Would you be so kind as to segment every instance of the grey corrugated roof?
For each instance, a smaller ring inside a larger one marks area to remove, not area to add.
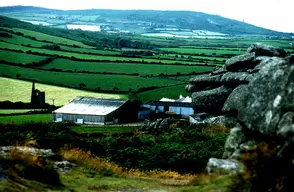
[[[54,111],[54,113],[78,114],[95,115],[105,115],[117,109],[127,101],[128,100],[110,99],[101,98],[83,97],[77,97],[69,103],[62,107]]]

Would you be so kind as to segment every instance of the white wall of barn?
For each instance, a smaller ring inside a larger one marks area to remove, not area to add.
[[[172,111],[176,113],[177,114],[186,115],[190,115],[194,114],[194,112],[193,108],[183,107],[178,107],[170,106],[169,109],[169,111]]]

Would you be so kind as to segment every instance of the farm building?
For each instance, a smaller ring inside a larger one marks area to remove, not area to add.
[[[105,124],[122,123],[135,121],[137,117],[137,113],[136,108],[134,104],[128,100],[110,99],[99,98],[83,97],[77,97],[69,103],[62,107],[52,112],[53,120],[55,122],[74,122],[80,124]]]
[[[180,98],[176,100],[171,99],[167,98],[163,98],[158,101],[152,101],[147,103],[143,105],[143,107],[148,108],[152,111],[154,111],[160,113],[167,113],[167,112],[185,116],[188,116],[194,114],[194,111],[192,107],[192,99],[189,97],[184,97],[180,96]]]

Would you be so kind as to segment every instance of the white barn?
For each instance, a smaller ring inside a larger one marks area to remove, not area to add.
[[[52,112],[53,122],[72,122],[80,124],[111,124],[115,123],[128,122],[136,120],[137,113],[133,105],[130,101],[126,100],[112,99],[99,98],[85,97],[77,97],[69,103],[58,109]]]

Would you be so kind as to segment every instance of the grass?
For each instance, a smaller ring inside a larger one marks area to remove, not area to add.
[[[129,64],[131,63],[118,63],[110,62],[111,63],[104,62],[85,62],[73,61],[65,59],[57,59],[50,63],[45,65],[41,68],[48,69],[55,69],[66,70],[77,71],[98,72],[102,73],[104,72],[113,73],[117,73],[132,74],[137,73],[141,75],[158,75],[162,73],[165,74],[175,74],[179,73],[184,74],[195,72],[203,72],[212,71],[214,67],[206,66],[189,66],[159,65],[152,65],[135,63]]]
[[[69,191],[83,192],[100,191],[158,191],[165,192],[169,191],[174,192],[187,192],[198,191],[202,192],[223,191],[231,184],[231,180],[230,176],[216,175],[207,175],[203,174],[195,175],[186,174],[182,175],[178,173],[170,171],[162,171],[158,170],[154,171],[147,171],[143,172],[136,170],[126,170],[104,159],[94,156],[89,152],[82,151],[76,148],[72,149],[67,149],[63,148],[59,152],[63,160],[67,160],[74,163],[78,166],[66,174],[59,174],[58,180],[55,180],[56,184],[46,184],[46,180],[40,180],[39,182],[37,178],[31,180],[25,179],[20,175],[14,175],[14,179],[7,182],[0,182],[0,189],[5,189],[5,191],[46,191],[49,189],[54,192]],[[17,165],[11,164],[17,170],[16,174],[21,174],[23,169],[28,169],[31,167],[38,167],[41,172],[46,173],[45,165],[39,163],[39,159],[31,155],[20,154],[15,151],[9,156],[9,160],[17,163]],[[48,176],[47,180],[51,178]],[[21,164],[22,161],[24,165]]]
[[[28,64],[34,62],[38,62],[43,60],[47,58],[43,56],[32,55],[24,53],[12,52],[13,51],[0,50],[0,60],[6,61],[9,62],[17,63],[22,64]]]
[[[0,116],[0,123],[5,124],[13,123],[16,124],[20,124],[32,122],[40,122],[47,123],[52,122],[52,115],[50,114],[35,114],[33,115],[20,115],[4,116]]]
[[[0,114],[15,114],[26,113],[32,110],[29,109],[16,109],[12,110],[6,109],[1,110],[0,108]]]
[[[89,89],[98,91],[105,90],[109,90],[111,91],[116,90],[128,92],[131,88],[133,90],[137,90],[140,88],[145,88],[153,86],[164,86],[177,84],[182,82],[181,80],[166,78],[147,78],[135,76],[119,75],[99,75],[93,74],[73,73],[57,72],[45,71],[34,69],[25,68],[0,64],[0,76],[6,76],[14,78],[18,75],[20,75],[20,78],[24,78],[37,81],[44,83],[53,83],[56,85],[64,86],[68,86],[74,88],[79,88],[81,84],[85,84],[85,87]]]
[[[130,126],[74,126],[70,129],[77,133],[82,134],[102,133],[116,133],[131,132],[136,131],[134,130],[138,127]]]
[[[158,100],[164,97],[167,97],[173,99],[178,99],[180,95],[185,96],[191,95],[187,93],[185,89],[185,85],[183,84],[184,85],[170,86],[172,87],[160,88],[155,90],[147,91],[142,92],[138,94],[139,99],[143,102],[146,102],[152,100]]]
[[[55,106],[60,106],[64,104],[78,96],[85,96],[105,98],[126,98],[126,95],[112,94],[107,94],[90,92],[86,91],[55,86],[36,83],[35,88],[45,92],[46,96],[46,103],[53,104],[53,98]],[[0,101],[4,101],[8,100],[12,102],[19,102],[17,101],[26,102],[30,102],[31,96],[31,91],[32,83],[27,81],[18,80],[9,78],[0,77]]]
[[[12,28],[13,31],[16,32],[20,32],[28,36],[34,37],[39,40],[45,41],[45,40],[50,42],[62,44],[71,45],[75,45],[86,48],[93,48],[91,47],[86,45],[80,42],[71,40],[65,38],[53,36],[38,32],[28,30],[17,28]],[[9,29],[11,28],[3,28],[5,29]]]
[[[0,40],[10,43],[15,44],[22,45],[20,44],[26,45],[30,45],[36,47],[41,47],[47,45],[48,43],[36,41],[33,40],[19,35],[17,35],[10,33],[13,37],[9,38],[0,37]],[[4,31],[4,33],[9,33],[5,31]],[[0,30],[1,32],[1,27]]]
[[[244,53],[243,51],[233,50],[217,50],[207,49],[185,48],[161,48],[161,50],[168,51],[176,52],[184,54],[203,54],[210,55],[214,54],[218,55],[227,54],[232,54],[236,55]]]
[[[92,48],[78,48],[66,46],[60,45],[62,46],[60,46],[62,50],[77,52],[88,53],[96,54],[109,55],[120,55],[121,53],[120,51],[116,51],[104,50],[99,50]]]
[[[69,52],[59,51],[45,49],[26,47],[22,46],[4,42],[0,42],[0,47],[3,47],[14,50],[30,51],[35,52],[39,54],[47,54],[51,56],[70,57],[68,58],[74,57],[78,59],[89,60],[96,60],[111,61],[115,62],[116,61],[121,61],[130,62],[128,61],[137,62],[142,62],[142,61],[146,62],[155,63],[174,64],[178,63],[185,64],[200,64],[197,62],[182,61],[170,60],[159,59],[141,58],[126,57],[114,56],[106,56],[94,55],[78,53]]]

